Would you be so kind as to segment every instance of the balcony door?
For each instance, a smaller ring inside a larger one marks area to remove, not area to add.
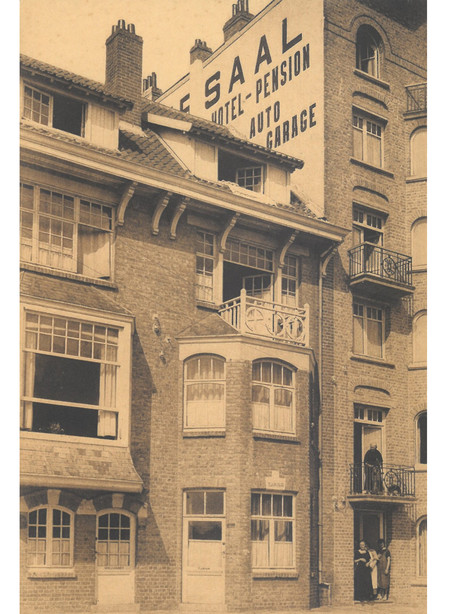
[[[247,295],[267,301],[271,302],[274,300],[274,296],[273,275],[269,274],[260,274],[243,277],[243,287],[246,291]]]

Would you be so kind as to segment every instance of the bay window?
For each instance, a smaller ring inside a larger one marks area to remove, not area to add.
[[[223,358],[209,355],[200,355],[187,360],[185,364],[185,379],[184,396],[185,400],[184,425],[185,429],[216,429],[225,427],[225,362]]]
[[[384,358],[384,333],[385,313],[383,309],[377,307],[355,302],[353,304],[353,331],[354,353],[357,354],[380,358]]]
[[[20,192],[21,222],[21,259],[25,261],[77,273],[96,278],[109,278],[111,274],[111,253],[113,233],[113,213],[111,207],[57,191],[23,183]]]
[[[30,431],[66,435],[113,439],[118,437],[117,381],[118,373],[119,328],[102,324],[26,310],[24,321],[24,361],[21,428]]]
[[[72,566],[73,548],[73,517],[72,513],[56,507],[40,507],[29,512],[28,517],[27,562],[29,567],[68,567]]]
[[[285,366],[275,362],[259,361],[252,364],[252,395],[253,429],[256,430],[291,434],[295,433],[294,418],[294,387],[292,370]]]
[[[294,565],[294,497],[290,495],[253,492],[251,496],[251,531],[252,553],[252,566],[254,570],[259,569],[263,570],[278,569],[292,569]]]

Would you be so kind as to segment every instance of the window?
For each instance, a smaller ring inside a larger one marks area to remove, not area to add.
[[[379,167],[383,167],[383,138],[384,128],[381,123],[355,113],[353,115],[353,156],[357,159],[372,165]]]
[[[24,326],[24,365],[21,427],[25,430],[63,435],[116,439],[118,435],[118,412],[116,404],[116,389],[118,370],[119,329],[111,326],[41,313],[26,311]]]
[[[353,305],[353,322],[354,354],[365,355],[380,358],[384,358],[384,326],[385,314],[383,309],[355,302]]]
[[[102,513],[98,518],[97,527],[97,563],[100,567],[109,568],[120,568],[134,566],[134,518],[126,514],[117,512]]]
[[[225,362],[223,358],[207,355],[200,355],[187,360],[185,364],[185,411],[184,426],[188,429],[216,429],[225,427]]]
[[[79,101],[69,97],[57,94],[50,95],[28,85],[24,85],[23,117],[46,126],[50,126],[54,128],[80,136],[84,136],[85,109],[86,105]]]
[[[224,491],[204,490],[194,490],[185,492],[186,515],[194,516],[201,515],[224,515]]]
[[[417,570],[418,568],[418,575],[423,577],[427,575],[427,517],[419,521],[417,529],[417,539],[418,561]]]
[[[410,140],[411,162],[411,175],[418,177],[427,177],[427,127],[421,127],[414,131]]]
[[[73,518],[71,513],[59,508],[43,507],[30,511],[28,515],[28,565],[35,567],[68,567],[72,566],[73,546]]]
[[[287,255],[285,258],[285,263],[282,269],[281,276],[281,281],[282,285],[281,290],[281,300],[282,304],[292,307],[298,307],[298,299],[297,294],[299,274],[299,265],[297,257]]]
[[[21,184],[21,258],[25,261],[74,272],[97,278],[108,278],[111,274],[111,248],[113,233],[113,219],[112,208],[107,206],[55,191],[28,184]]]
[[[261,166],[257,166],[253,167],[247,167],[238,169],[236,175],[236,182],[240,186],[253,191],[258,192],[262,192],[262,174],[263,170]]]
[[[294,514],[293,509],[294,497],[290,495],[262,493],[251,493],[251,530],[252,552],[252,569],[288,569],[294,567],[294,529],[293,522]]]
[[[293,371],[286,366],[273,362],[260,361],[253,363],[252,376],[252,397],[253,429],[258,430],[291,434],[295,432],[294,421],[294,394]]]
[[[214,234],[198,231],[196,235],[196,298],[202,301],[213,302],[214,298],[213,275],[214,277]]]
[[[418,416],[417,421],[417,462],[420,464],[427,464],[427,412],[423,412]]]
[[[426,364],[427,360],[427,313],[424,311],[417,313],[413,320],[413,363],[417,363]]]
[[[376,78],[380,78],[381,38],[375,30],[369,26],[365,25],[360,27],[357,34],[356,49],[356,68]]]
[[[420,218],[413,223],[411,232],[412,250],[412,260],[413,268],[425,267],[427,263],[427,218]]]
[[[353,206],[353,246],[361,245],[363,243],[370,243],[374,245],[383,246],[383,236],[384,218],[381,216],[368,211],[363,208],[358,206]]]

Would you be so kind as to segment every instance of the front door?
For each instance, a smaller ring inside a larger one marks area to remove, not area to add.
[[[378,544],[378,539],[385,539],[385,521],[383,512],[373,511],[357,511],[355,514],[355,541],[357,546],[359,541],[363,539],[371,549],[376,549]]]
[[[96,559],[97,575],[97,603],[101,605],[130,604],[135,602],[135,571],[134,567],[135,547],[135,520],[134,516],[120,512],[112,511],[98,515],[97,522]]]
[[[225,602],[225,536],[224,491],[203,490],[187,491],[184,498],[183,544],[182,597],[183,603],[212,604],[220,604]]]

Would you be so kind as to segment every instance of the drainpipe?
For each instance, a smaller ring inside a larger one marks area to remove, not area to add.
[[[339,242],[334,244],[320,255],[319,268],[319,304],[318,359],[319,366],[318,373],[319,399],[318,434],[319,481],[318,506],[318,557],[319,585],[325,585],[329,591],[328,600],[330,604],[331,589],[331,585],[323,582],[323,502],[323,486],[322,455],[322,430],[323,426],[322,413],[322,391],[323,377],[322,373],[323,369],[323,354],[322,350],[323,338],[323,279],[326,275],[326,270],[330,261],[343,241],[343,239]]]

